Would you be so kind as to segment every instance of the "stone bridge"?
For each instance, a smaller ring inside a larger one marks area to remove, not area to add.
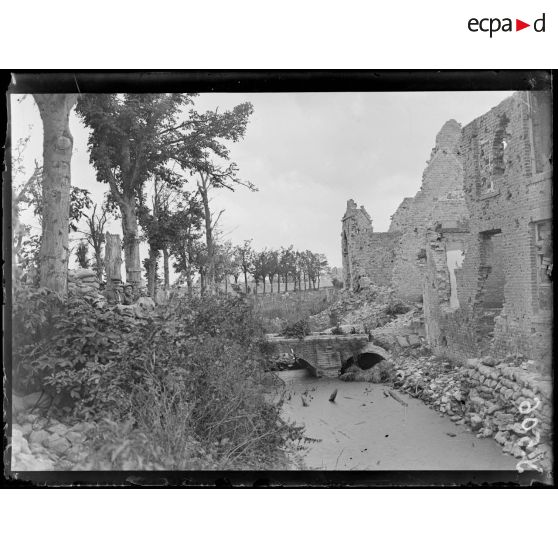
[[[367,334],[335,335],[313,334],[300,339],[282,337],[275,335],[268,335],[267,339],[273,349],[273,354],[278,355],[286,353],[292,354],[301,367],[308,369],[311,373],[318,377],[323,375],[332,376],[337,376],[341,367],[349,362],[357,362],[361,368],[369,368],[381,360],[389,359],[389,354],[382,348],[370,342]]]

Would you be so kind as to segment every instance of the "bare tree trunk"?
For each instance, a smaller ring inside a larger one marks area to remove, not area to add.
[[[108,287],[112,281],[116,281],[121,282],[121,266],[122,262],[121,251],[121,243],[120,236],[116,234],[106,233],[105,258],[105,268],[107,283]]]
[[[206,290],[206,276],[204,271],[200,270],[200,288],[201,294],[204,294]]]
[[[65,294],[67,290],[67,275],[69,252],[68,246],[71,178],[71,161],[73,145],[73,138],[69,128],[69,114],[77,99],[77,94],[33,94],[34,98],[38,106],[43,124],[43,173],[42,194],[43,206],[42,229],[42,239],[40,253],[40,285],[51,289],[60,294]]]
[[[246,295],[248,292],[248,288],[247,273],[248,272],[244,271],[245,290]]]
[[[103,265],[102,250],[101,246],[99,246],[94,248],[95,256],[95,263],[97,279],[100,281],[98,282],[102,281],[103,275]]]
[[[273,292],[273,277],[274,277],[273,275],[269,275],[270,289],[271,295]]]
[[[277,276],[277,291],[279,295],[280,293],[280,281],[281,277],[279,273]]]
[[[207,279],[207,286],[211,294],[215,291],[215,273],[214,248],[212,222],[208,196],[209,178],[206,174],[200,173],[202,184],[198,183],[198,190],[201,197],[204,210],[204,214],[208,262],[206,275]]]
[[[119,201],[119,206],[121,211],[125,261],[126,273],[126,282],[132,286],[135,291],[139,287],[141,280],[141,271],[140,254],[139,250],[140,242],[138,234],[138,224],[135,206],[135,199],[123,196]]]
[[[191,273],[189,269],[187,272],[186,270],[186,280],[188,293],[191,297],[193,293],[193,283]]]
[[[151,298],[155,299],[156,285],[156,273],[157,261],[159,256],[159,252],[150,246],[149,253],[149,257],[147,263],[147,284],[148,294]]]
[[[170,282],[169,259],[169,251],[167,246],[166,245],[163,249],[164,272],[164,286],[165,290],[168,290],[170,286]]]

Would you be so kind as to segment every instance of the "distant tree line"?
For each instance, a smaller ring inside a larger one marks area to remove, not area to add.
[[[320,282],[328,268],[327,258],[323,254],[315,253],[309,250],[302,251],[296,250],[291,246],[285,248],[256,250],[252,246],[252,240],[247,240],[239,245],[233,245],[229,242],[215,244],[211,271],[214,275],[215,282],[228,292],[230,282],[232,289],[249,293],[249,277],[254,284],[254,292],[271,292],[287,292],[290,284],[294,290],[320,289]],[[195,271],[199,274],[201,291],[206,291],[208,287],[209,258],[206,246],[199,242],[192,242],[189,255],[187,246],[182,254],[177,254],[175,268],[184,278],[191,291],[192,285],[192,275]]]

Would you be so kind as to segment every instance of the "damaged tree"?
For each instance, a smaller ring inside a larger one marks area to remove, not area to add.
[[[43,139],[42,224],[42,239],[40,253],[40,285],[61,294],[65,294],[67,289],[67,272],[69,253],[68,241],[69,233],[71,174],[71,161],[73,145],[73,137],[69,128],[69,113],[79,97],[75,94],[33,94],[34,98],[38,106],[43,124]]]
[[[144,198],[144,184],[169,158],[169,146],[186,140],[188,136],[175,137],[175,132],[188,123],[177,124],[182,107],[191,103],[191,95],[173,94],[141,94],[107,95],[92,94],[82,95],[76,109],[86,126],[91,129],[89,140],[90,159],[96,170],[98,180],[109,184],[110,190],[109,202],[119,208],[122,224],[127,282],[137,287],[141,280],[141,266],[139,249],[138,218],[137,211]]]

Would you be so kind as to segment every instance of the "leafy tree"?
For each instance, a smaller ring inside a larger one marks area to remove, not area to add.
[[[210,207],[210,194],[212,189],[227,189],[233,192],[239,184],[255,192],[255,186],[250,182],[241,180],[238,176],[238,168],[235,162],[229,162],[230,156],[229,149],[223,141],[235,142],[239,141],[244,137],[248,120],[253,111],[252,103],[242,103],[231,110],[221,113],[217,110],[199,114],[191,109],[189,118],[192,123],[192,134],[195,138],[195,143],[179,144],[173,157],[181,166],[184,171],[197,175],[197,189],[203,205],[205,226],[205,239],[207,250],[208,267],[207,272],[209,290],[214,290],[215,282],[215,249],[214,232],[222,211],[216,216],[212,214]]]
[[[280,263],[279,262],[280,257],[278,251],[272,249],[267,252],[267,261],[266,268],[267,276],[269,280],[270,284],[271,293],[273,293],[273,281],[276,275],[279,278]],[[279,291],[279,284],[278,282],[278,293]]]
[[[23,264],[24,260],[29,263],[25,258],[23,253],[24,239],[30,235],[30,227],[22,223],[20,219],[21,204],[25,203],[29,204],[29,191],[39,191],[41,187],[40,181],[42,169],[35,160],[34,172],[29,177],[23,163],[24,152],[31,136],[28,136],[19,140],[17,144],[13,147],[11,164],[12,176],[12,203],[11,208],[13,237],[12,238],[12,271],[15,283],[19,280],[21,271],[23,271]]]
[[[193,95],[177,94],[87,94],[80,97],[76,110],[90,131],[89,142],[90,160],[96,170],[98,181],[109,184],[110,191],[109,202],[119,207],[122,224],[127,282],[135,285],[139,284],[141,277],[137,210],[144,200],[144,186],[147,180],[170,159],[170,149],[175,149],[179,143],[187,144],[195,139],[187,132],[188,122],[179,122],[182,108],[192,102]]]
[[[173,233],[169,238],[169,249],[170,253],[175,259],[174,266],[175,270],[181,274],[186,280],[189,294],[193,293],[193,275],[195,271],[195,267],[199,259],[197,254],[198,248],[197,244],[201,235],[201,229],[203,218],[203,214],[201,205],[198,198],[184,191],[176,205],[176,209],[171,215],[169,227],[172,229]]]
[[[236,268],[236,263],[234,257],[234,249],[231,242],[229,241],[222,243],[216,243],[215,246],[214,262],[215,270],[215,278],[218,283],[224,282],[225,286],[225,292],[228,292],[228,279],[234,272]]]
[[[238,247],[233,247],[231,256],[229,272],[233,277],[235,286],[239,285],[238,284],[238,280],[242,272],[242,265],[241,267],[242,259],[241,254]]]
[[[280,266],[280,273],[283,277],[285,282],[285,292],[289,291],[288,290],[288,281],[289,277],[295,278],[296,270],[296,258],[294,250],[292,245],[287,248],[281,248],[281,250],[279,262]]]
[[[307,256],[307,265],[308,275],[314,289],[319,288],[320,284],[320,279],[323,273],[327,268],[328,263],[325,255],[310,252]]]
[[[244,276],[245,288],[245,292],[248,293],[248,281],[247,277],[249,273],[252,273],[253,265],[253,250],[251,244],[252,240],[245,240],[243,244],[235,248],[240,268]]]
[[[257,295],[260,279],[263,283],[263,292],[266,293],[265,280],[267,273],[267,254],[265,250],[263,251],[254,252],[252,256],[252,274],[254,279],[255,285],[255,292]]]

